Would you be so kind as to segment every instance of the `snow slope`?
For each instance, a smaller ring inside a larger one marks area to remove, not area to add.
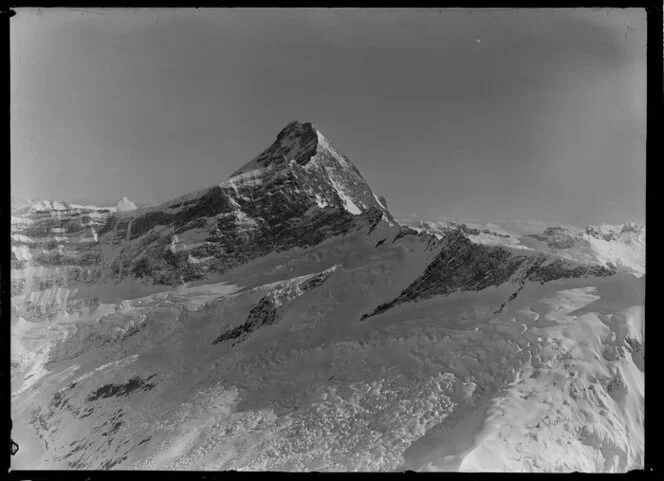
[[[13,406],[15,437],[22,446],[14,467],[150,469],[341,471],[393,470],[624,471],[643,465],[643,372],[638,368],[639,344],[642,340],[642,280],[628,274],[602,278],[565,279],[543,285],[529,284],[498,316],[492,312],[512,291],[508,286],[433,298],[405,305],[360,323],[358,315],[395,296],[429,264],[437,251],[421,236],[406,236],[390,243],[396,228],[384,225],[369,234],[365,231],[333,239],[312,249],[298,250],[260,259],[228,275],[221,284],[183,287],[121,304],[99,321],[81,323],[68,342],[55,346],[40,385],[16,390]],[[267,295],[293,291],[286,309],[235,347],[228,341],[212,343],[220,334],[241,325]],[[330,267],[330,278],[305,293],[292,288]],[[112,341],[90,343],[102,334]]]

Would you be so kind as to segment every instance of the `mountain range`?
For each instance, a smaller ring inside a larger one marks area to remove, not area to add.
[[[12,461],[16,468],[386,471],[402,470],[527,471],[625,471],[643,466],[643,316],[645,273],[645,227],[633,224],[578,227],[532,223],[395,219],[352,162],[311,124],[294,121],[283,128],[269,147],[221,183],[155,206],[138,206],[124,197],[114,208],[47,200],[12,202],[12,438],[22,447]]]

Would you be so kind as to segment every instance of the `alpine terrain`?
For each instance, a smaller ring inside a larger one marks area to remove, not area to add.
[[[12,469],[80,469],[396,471],[407,470],[622,472],[643,467],[645,227],[633,224],[578,227],[532,223],[394,219],[385,199],[374,193],[357,168],[310,123],[290,122],[268,148],[221,183],[156,206],[140,207],[125,197],[112,208],[48,200],[12,202],[11,340],[12,438],[21,448],[12,459]]]

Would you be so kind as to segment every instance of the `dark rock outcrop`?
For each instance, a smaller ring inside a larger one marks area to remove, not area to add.
[[[380,314],[400,304],[461,291],[479,291],[492,286],[498,286],[509,281],[523,284],[527,281],[543,283],[564,278],[613,275],[615,270],[599,266],[576,265],[568,261],[552,258],[543,254],[529,255],[516,255],[504,247],[483,245],[471,242],[462,228],[449,232],[441,241],[439,254],[427,267],[422,275],[401,292],[394,300],[376,307],[371,313],[362,315],[361,320]]]
[[[92,402],[101,399],[116,397],[126,396],[133,392],[142,390],[144,391],[152,389],[157,385],[149,382],[156,375],[152,375],[145,379],[135,376],[130,379],[124,384],[107,384],[99,388],[89,395],[86,399],[87,402]]]
[[[261,298],[258,302],[256,306],[252,308],[246,321],[242,324],[230,330],[223,333],[214,340],[212,344],[217,344],[224,341],[235,340],[233,346],[246,339],[255,331],[262,327],[277,324],[290,304],[305,293],[320,286],[329,278],[336,268],[331,268],[317,274],[312,277],[302,281],[298,281],[288,284],[284,287],[276,289],[268,295]]]

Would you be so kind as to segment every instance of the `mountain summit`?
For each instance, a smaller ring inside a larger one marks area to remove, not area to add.
[[[285,173],[292,171],[301,183],[304,190],[312,195],[320,207],[341,203],[344,209],[356,215],[373,208],[378,209],[391,219],[391,215],[374,194],[357,168],[346,156],[341,153],[309,122],[292,121],[281,130],[273,144],[260,154],[231,175],[230,180],[235,185],[261,178],[265,178],[276,172]]]
[[[307,163],[316,153],[319,141],[319,139],[324,139],[323,135],[309,122],[290,121],[278,134],[276,139],[271,146],[232,174],[231,178],[240,174],[246,172],[256,169],[268,167],[274,160],[278,159],[295,160],[298,164],[303,165]]]
[[[66,242],[68,248],[35,252],[31,264],[55,262],[79,266],[78,256],[85,255],[88,276],[106,278],[115,282],[128,278],[137,278],[149,284],[172,285],[206,277],[210,272],[222,273],[267,253],[314,246],[327,239],[366,225],[374,226],[382,220],[394,225],[392,216],[371,189],[356,167],[327,140],[312,124],[294,121],[280,131],[272,145],[222,183],[153,207],[137,209],[134,203],[124,197],[115,208],[104,209],[52,202],[40,204],[38,210],[47,214],[49,210],[58,210],[58,217],[43,215],[28,220],[34,225],[20,234],[24,237],[49,239],[49,232],[59,232],[58,241]],[[61,228],[62,219],[67,219],[67,228]]]
[[[134,210],[137,208],[136,204],[125,197],[124,197],[117,203],[116,207],[117,211],[121,211],[122,212]]]

